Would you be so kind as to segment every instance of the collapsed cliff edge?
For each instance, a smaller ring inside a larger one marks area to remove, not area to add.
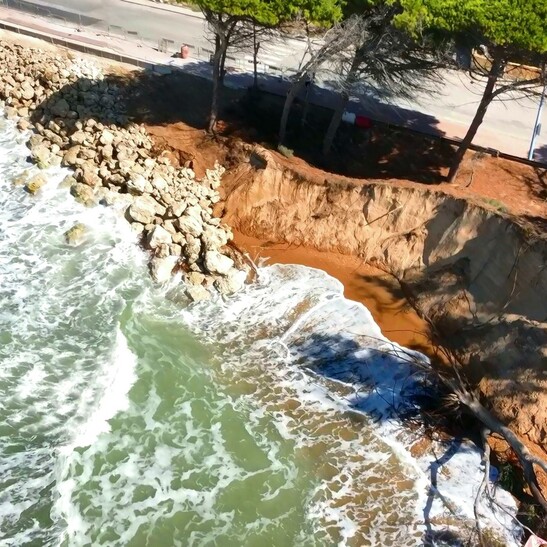
[[[285,166],[278,154],[256,146],[248,155],[248,161],[240,163],[224,177],[218,208],[227,224],[246,235],[357,256],[390,272],[398,279],[407,297],[422,316],[430,322],[440,344],[462,365],[468,383],[489,409],[523,439],[540,448],[547,440],[547,235],[516,218],[480,203],[458,198],[438,190],[381,182],[357,181],[334,176],[316,177],[303,176],[297,169]]]

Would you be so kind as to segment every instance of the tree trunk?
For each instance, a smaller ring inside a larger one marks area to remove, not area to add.
[[[258,69],[257,71],[258,61],[257,57],[260,48],[260,44],[257,40],[256,26],[253,21],[253,70],[254,68],[253,75],[253,88],[258,91]]]
[[[306,90],[300,123],[301,128],[302,128],[306,125],[308,113],[309,113],[309,108],[310,104],[309,97],[311,90],[311,89],[312,84],[310,80],[306,87]]]
[[[468,130],[457,151],[449,171],[447,178],[448,182],[454,182],[465,154],[472,142],[483,120],[488,108],[494,97],[495,86],[506,63],[501,56],[495,55],[492,61],[491,68],[488,75],[488,79],[479,106]]]
[[[215,37],[215,51],[213,56],[212,99],[209,121],[208,128],[208,133],[214,133],[218,115],[218,101],[220,78],[220,73],[221,61],[223,53],[222,48],[222,41],[218,33]]]
[[[527,448],[512,431],[498,420],[473,396],[468,392],[452,384],[452,386],[461,403],[467,407],[472,414],[484,424],[487,428],[503,437],[515,453],[522,466],[524,477],[533,495],[544,511],[547,511],[547,501],[543,495],[534,468],[534,464],[541,468],[543,471],[547,472],[547,463],[537,458],[530,453]]]
[[[284,143],[286,136],[286,130],[290,112],[293,102],[300,92],[305,83],[307,77],[307,73],[303,73],[298,80],[294,82],[289,91],[286,98],[284,106],[280,124],[279,137],[279,143],[280,145]]]
[[[328,128],[324,138],[322,151],[324,155],[328,155],[330,153],[334,139],[342,119],[345,108],[349,100],[349,95],[345,91],[341,93],[340,99],[334,111]]]
[[[220,60],[219,73],[219,81],[220,85],[224,84],[225,75],[226,71],[225,72],[225,67],[227,52],[227,48],[223,48],[222,55]]]
[[[343,86],[343,90],[341,94],[341,99],[333,113],[331,120],[323,141],[323,154],[326,155],[330,153],[332,146],[335,137],[342,119],[345,108],[349,100],[349,92],[357,78],[357,72],[362,62],[365,51],[361,48],[357,48],[351,66]]]

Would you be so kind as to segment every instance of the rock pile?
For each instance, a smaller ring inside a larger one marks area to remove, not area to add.
[[[78,201],[89,206],[100,203],[110,205],[117,204],[125,208],[125,216],[135,232],[141,234],[143,244],[151,253],[150,271],[156,281],[165,282],[175,268],[183,269],[189,287],[188,294],[194,301],[210,297],[209,289],[214,286],[221,293],[230,294],[240,289],[246,276],[244,262],[228,244],[233,237],[230,229],[213,216],[213,206],[219,199],[218,191],[223,168],[217,164],[199,182],[190,168],[174,168],[165,154],[154,152],[153,143],[145,128],[128,121],[125,110],[125,98],[130,89],[119,84],[119,79],[105,77],[92,65],[48,52],[0,43],[0,98],[5,101],[5,116],[18,119],[18,127],[23,130],[33,129],[28,143],[33,161],[41,168],[59,164],[75,170],[64,182]],[[27,190],[33,193],[39,191],[40,185],[38,180],[27,183]]]

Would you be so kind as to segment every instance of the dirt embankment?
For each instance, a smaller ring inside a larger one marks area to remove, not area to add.
[[[522,436],[539,445],[547,442],[547,263],[547,237],[505,215],[477,203],[421,187],[335,178],[304,177],[296,170],[281,166],[276,154],[257,147],[247,161],[232,170],[223,182],[224,200],[222,212],[227,223],[244,234],[274,242],[283,242],[355,256],[393,272],[399,278],[406,293],[423,315],[432,319],[441,335],[443,344],[457,352],[465,364],[468,378],[475,384],[496,414]]]

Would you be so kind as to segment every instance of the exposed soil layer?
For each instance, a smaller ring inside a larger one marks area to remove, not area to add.
[[[457,352],[467,366],[469,380],[479,389],[486,403],[541,454],[546,440],[547,347],[546,308],[547,281],[545,277],[545,232],[547,208],[544,170],[472,152],[468,153],[456,184],[419,182],[421,175],[409,168],[408,155],[392,152],[376,161],[388,166],[380,180],[344,176],[323,170],[296,156],[288,157],[249,143],[249,135],[259,141],[259,134],[231,125],[224,126],[225,135],[214,140],[179,121],[175,124],[149,124],[149,129],[166,147],[178,150],[203,168],[216,158],[228,167],[223,186],[226,201],[218,211],[233,228],[260,241],[238,240],[253,255],[256,250],[278,262],[292,262],[322,268],[345,283],[346,296],[364,302],[389,337],[403,344],[427,350],[428,327],[414,314],[401,315],[399,295],[382,285],[386,277],[351,270],[356,265],[376,261],[402,278],[406,295],[421,312],[435,320],[446,346]],[[419,137],[405,135],[397,145],[419,156]],[[413,330],[417,325],[424,329],[416,338],[397,331]],[[359,290],[359,275],[371,276]],[[356,260],[341,272],[345,260]],[[372,222],[368,232],[359,229]],[[329,252],[315,255],[310,249]]]
[[[237,241],[254,256],[257,250],[277,262],[293,262],[323,269],[344,283],[346,296],[361,301],[369,308],[387,336],[404,345],[431,353],[429,325],[406,305],[409,300],[422,315],[432,318],[444,345],[457,352],[466,365],[468,378],[480,391],[486,404],[545,457],[547,434],[547,264],[547,188],[546,171],[473,152],[467,154],[456,184],[448,185],[443,180],[453,148],[442,141],[378,125],[367,140],[355,128],[343,127],[332,158],[322,158],[316,145],[328,120],[328,111],[311,108],[305,133],[292,126],[289,144],[297,155],[287,158],[272,150],[282,98],[266,95],[251,103],[242,91],[224,90],[223,117],[217,138],[208,137],[204,131],[210,99],[210,82],[185,74],[160,76],[118,68],[121,85],[138,83],[139,92],[132,95],[129,114],[136,123],[145,123],[158,148],[169,151],[174,163],[190,165],[200,178],[217,161],[229,168],[224,183],[224,201],[217,210],[240,234]],[[402,284],[393,284],[393,278],[366,264],[373,262],[396,274]],[[504,448],[496,445],[496,451],[502,455]]]

